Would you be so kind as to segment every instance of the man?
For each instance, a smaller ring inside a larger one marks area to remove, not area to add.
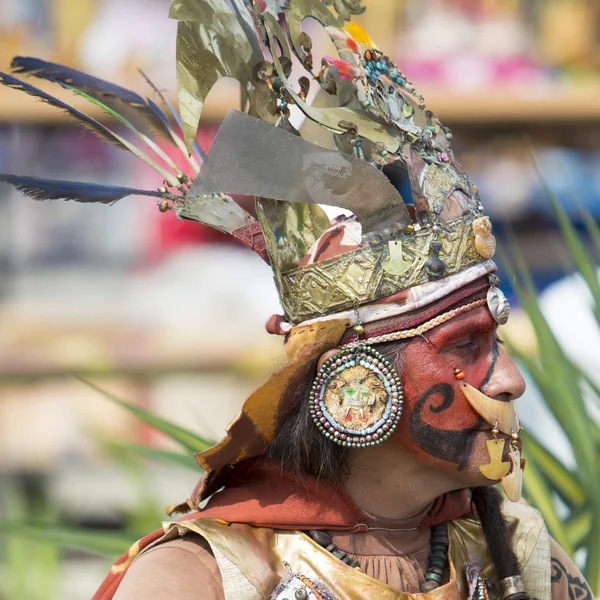
[[[182,173],[166,174],[166,186],[154,192],[2,176],[34,197],[109,202],[134,192],[162,197],[161,208],[225,231],[256,250],[272,267],[285,314],[268,320],[268,331],[284,336],[288,362],[248,399],[221,442],[196,458],[206,473],[190,499],[170,514],[194,512],[139,541],[117,562],[95,596],[96,600],[167,599],[464,598],[550,599],[591,598],[591,592],[574,564],[548,535],[540,515],[520,500],[523,465],[515,400],[524,392],[524,381],[503,349],[496,328],[507,321],[509,309],[494,273],[495,240],[475,187],[452,155],[451,133],[426,107],[415,87],[359,26],[343,21],[362,9],[357,2],[339,1],[333,13],[319,0],[253,1],[232,0],[233,12],[223,0],[175,0],[170,15],[178,20],[178,72],[184,138],[191,150],[205,97],[221,75],[236,76],[242,83],[251,116],[230,112],[193,183]],[[303,140],[288,119],[290,103],[335,137],[337,152]],[[315,73],[311,39],[300,27],[306,16],[321,22],[334,43],[340,58],[325,57]],[[291,54],[295,54],[317,85],[339,100],[333,108],[320,109],[306,103],[311,79],[293,80]],[[105,83],[102,99],[114,95],[147,116],[154,108]],[[256,196],[258,223],[224,193],[242,193]],[[70,70],[67,83],[98,93],[103,83]],[[20,69],[56,80],[57,67],[17,60]],[[329,221],[318,203],[348,209],[355,216]],[[505,503],[493,485],[500,481],[507,497]],[[24,86],[4,74],[2,81],[17,88]]]

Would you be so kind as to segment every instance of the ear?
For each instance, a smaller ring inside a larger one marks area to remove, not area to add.
[[[317,364],[317,370],[319,371],[327,360],[333,356],[334,356],[341,352],[341,348],[334,348],[330,350],[321,355]]]

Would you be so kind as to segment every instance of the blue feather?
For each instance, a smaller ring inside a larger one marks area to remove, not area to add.
[[[172,127],[166,114],[154,102],[145,99],[137,93],[117,85],[65,66],[35,58],[17,56],[12,60],[11,67],[14,73],[30,75],[56,83],[68,89],[73,88],[83,91],[127,119],[138,129],[148,137],[152,137],[154,132],[169,138]]]
[[[63,110],[64,110],[77,119],[85,126],[92,130],[103,139],[120,147],[127,150],[116,137],[113,132],[96,120],[75,108],[43,91],[20,80],[6,73],[0,72],[0,83],[9,87],[26,93]]]
[[[160,90],[156,86],[140,68],[139,72],[153,90],[169,110],[171,115],[181,130],[182,130],[182,124],[180,116],[173,106]],[[193,148],[200,162],[202,163],[206,156],[200,148],[197,142],[194,140]]]
[[[95,133],[101,138],[113,144],[119,148],[130,152],[161,175],[172,187],[180,188],[180,183],[175,176],[157,163],[138,147],[134,145],[95,119],[53,96],[10,75],[0,72],[0,84],[26,93],[60,109],[64,110],[79,121],[82,125]]]
[[[34,177],[0,174],[0,182],[12,185],[20,192],[36,200],[70,200],[85,203],[111,204],[127,196],[136,195],[143,195],[164,198],[164,194],[158,191],[137,189],[124,187],[43,179]]]

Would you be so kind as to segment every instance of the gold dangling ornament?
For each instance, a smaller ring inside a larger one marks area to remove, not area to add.
[[[521,458],[519,446],[519,440],[518,433],[514,432],[511,435],[509,459],[511,463],[511,470],[507,475],[502,478],[502,486],[507,498],[513,502],[519,501],[522,493],[522,486],[524,462]]]
[[[486,440],[487,449],[490,457],[490,463],[482,465],[479,468],[480,472],[487,478],[494,481],[499,481],[509,473],[511,465],[511,462],[502,462],[502,456],[504,449],[505,441],[501,439]]]
[[[486,477],[494,481],[500,481],[507,498],[513,502],[520,501],[522,490],[522,480],[523,466],[520,454],[518,433],[521,429],[514,400],[508,401],[500,401],[492,399],[464,381],[464,373],[459,369],[455,369],[454,373],[459,388],[470,405],[492,428],[494,439],[485,441],[490,458],[490,462],[479,467],[481,473]],[[506,440],[496,438],[500,432],[511,437],[510,443],[509,462],[502,462],[502,456]]]
[[[387,440],[397,426],[402,412],[403,397],[400,379],[390,362],[380,353],[369,346],[361,345],[355,348],[343,350],[326,361],[317,374],[310,392],[310,412],[312,420],[320,431],[335,444],[350,447],[367,447],[379,444]]]

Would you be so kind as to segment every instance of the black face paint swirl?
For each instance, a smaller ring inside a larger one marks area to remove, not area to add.
[[[551,560],[551,580],[553,584],[555,583],[560,584],[564,577],[567,581],[569,596],[569,600],[593,600],[594,597],[589,587],[583,578],[575,575],[571,575],[560,561],[553,557]]]
[[[439,383],[430,387],[418,400],[410,418],[410,427],[413,438],[419,447],[433,457],[457,464],[459,471],[464,469],[468,463],[475,438],[474,434],[482,429],[485,424],[481,418],[475,426],[461,430],[447,430],[434,427],[425,422],[422,417],[423,410],[427,409],[430,413],[439,414],[451,407],[454,401],[455,391],[452,385],[445,383]],[[437,396],[442,400],[438,403],[434,403]]]
[[[484,391],[492,376],[499,356],[499,346],[497,340],[494,340],[492,348],[492,353],[490,365],[488,369],[479,390]]]

